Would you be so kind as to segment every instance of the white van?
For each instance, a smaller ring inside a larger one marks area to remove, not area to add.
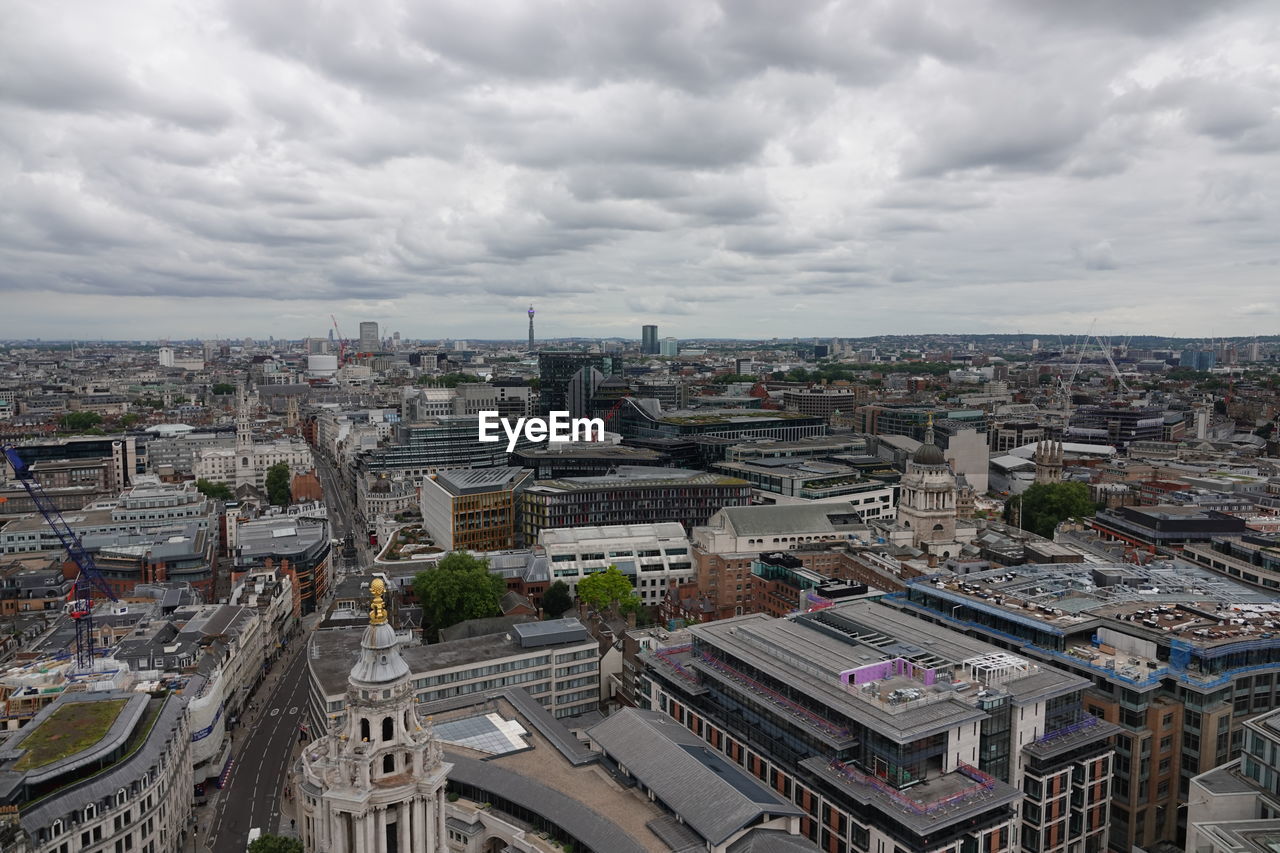
[[[261,828],[255,827],[250,829],[247,840],[246,851],[248,851],[251,847],[254,841],[260,838],[262,834]]]

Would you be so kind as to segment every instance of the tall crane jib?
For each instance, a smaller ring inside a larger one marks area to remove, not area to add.
[[[76,629],[76,650],[77,666],[82,669],[91,668],[96,657],[92,615],[94,591],[113,601],[119,600],[98,570],[91,555],[85,550],[78,536],[65,520],[36,478],[32,470],[13,447],[3,447],[3,453],[16,478],[22,485],[79,570],[69,597],[69,612]]]

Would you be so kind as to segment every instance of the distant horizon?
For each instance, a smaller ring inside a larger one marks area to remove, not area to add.
[[[1063,346],[1074,347],[1082,335],[1074,333],[960,332],[922,332],[918,333],[886,333],[870,336],[816,335],[759,338],[739,337],[680,337],[660,334],[659,340],[671,337],[681,342],[714,342],[785,346],[800,343],[827,343],[832,340],[844,342],[929,338],[974,339],[1010,339],[1028,345],[1038,339],[1042,350]],[[327,340],[326,336],[282,337],[246,335],[220,337],[156,338],[0,338],[0,346],[45,345],[104,345],[113,344],[158,347],[167,345],[192,347],[208,342],[241,344],[246,337],[261,342],[300,344],[308,340]],[[1208,336],[1176,336],[1145,334],[1110,336],[1109,342],[1113,347],[1128,341],[1131,348],[1158,342],[1180,342],[1210,346],[1222,344],[1280,343],[1280,335]],[[401,343],[439,343],[460,341],[491,345],[527,346],[527,338],[486,338],[464,335],[453,337],[407,337],[402,334]],[[577,335],[535,339],[535,346],[555,342],[594,343],[604,341],[640,342],[642,338],[617,335]],[[348,343],[356,342],[359,338],[347,338]]]

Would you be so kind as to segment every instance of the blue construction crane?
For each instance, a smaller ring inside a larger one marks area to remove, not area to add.
[[[91,555],[85,550],[78,537],[46,494],[33,472],[12,447],[3,447],[3,453],[15,475],[79,569],[69,598],[69,611],[76,628],[76,652],[77,666],[81,669],[91,669],[95,656],[92,615],[94,590],[113,601],[119,601],[98,570]]]

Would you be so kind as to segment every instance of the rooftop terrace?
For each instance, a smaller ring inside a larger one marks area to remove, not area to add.
[[[79,752],[98,742],[106,735],[124,707],[127,699],[108,701],[71,703],[60,706],[47,718],[23,737],[19,745],[26,752],[15,764],[13,769],[20,771],[40,768]]]

